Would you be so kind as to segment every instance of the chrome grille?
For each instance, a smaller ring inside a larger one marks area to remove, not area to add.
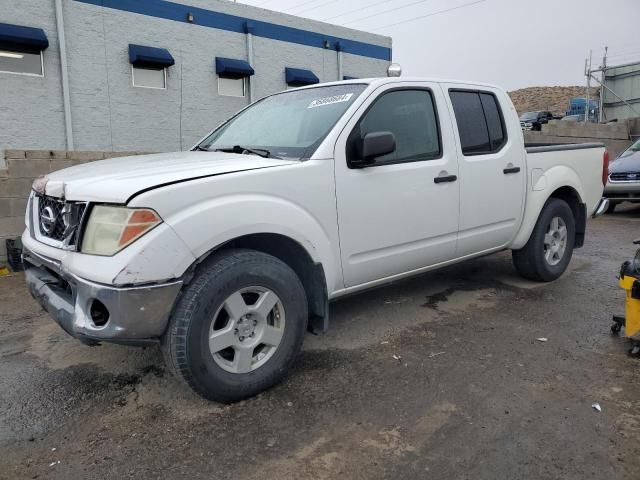
[[[37,218],[36,220],[38,231],[41,236],[56,242],[60,242],[66,247],[74,246],[77,240],[78,232],[84,212],[86,208],[86,203],[74,202],[66,202],[57,198],[44,195],[36,195],[37,203]]]
[[[609,179],[613,182],[640,182],[640,172],[614,172],[609,174]]]
[[[64,202],[58,199],[46,196],[38,196],[38,223],[40,234],[49,238],[60,241],[64,239],[65,226],[63,222],[62,213],[64,206]]]

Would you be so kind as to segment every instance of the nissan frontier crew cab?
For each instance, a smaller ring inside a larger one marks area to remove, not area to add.
[[[188,151],[112,159],[68,168],[36,180],[28,205],[23,253],[28,289],[64,330],[85,343],[111,342],[130,345],[160,344],[170,371],[207,399],[228,402],[251,396],[279,382],[298,355],[306,331],[321,332],[328,328],[330,300],[385,283],[505,249],[512,250],[516,270],[525,278],[545,282],[557,279],[566,269],[574,249],[584,244],[587,217],[601,213],[607,206],[602,194],[607,175],[608,154],[600,144],[525,147],[518,116],[506,92],[496,87],[474,83],[403,78],[384,78],[330,83],[291,90],[265,97],[236,114]]]

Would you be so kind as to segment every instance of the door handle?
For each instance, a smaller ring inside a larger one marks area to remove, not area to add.
[[[504,174],[512,174],[519,173],[521,169],[519,168],[521,167],[508,167],[510,168],[505,168],[503,171]]]
[[[458,179],[456,175],[442,175],[444,176],[439,176],[434,178],[434,183],[438,184],[441,183],[450,182],[454,182]]]

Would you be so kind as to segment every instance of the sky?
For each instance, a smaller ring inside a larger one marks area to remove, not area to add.
[[[242,0],[238,2],[393,37],[393,59],[403,67],[403,75],[469,80],[493,83],[510,90],[531,86],[585,85],[584,62],[592,49],[594,69],[601,64],[605,46],[609,47],[608,65],[640,61],[640,0],[369,0]]]

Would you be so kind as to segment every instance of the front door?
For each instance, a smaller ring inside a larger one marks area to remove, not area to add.
[[[347,125],[337,142],[335,157],[337,205],[342,263],[346,288],[429,266],[451,259],[455,254],[458,225],[459,193],[458,168],[453,136],[450,127],[440,128],[438,113],[448,111],[442,91],[435,83],[408,83],[382,87],[371,95]],[[374,163],[364,168],[358,168],[350,162],[361,158],[363,137],[372,132],[391,132],[395,135],[396,149],[392,153],[376,159]],[[449,122],[445,113],[443,122]]]

